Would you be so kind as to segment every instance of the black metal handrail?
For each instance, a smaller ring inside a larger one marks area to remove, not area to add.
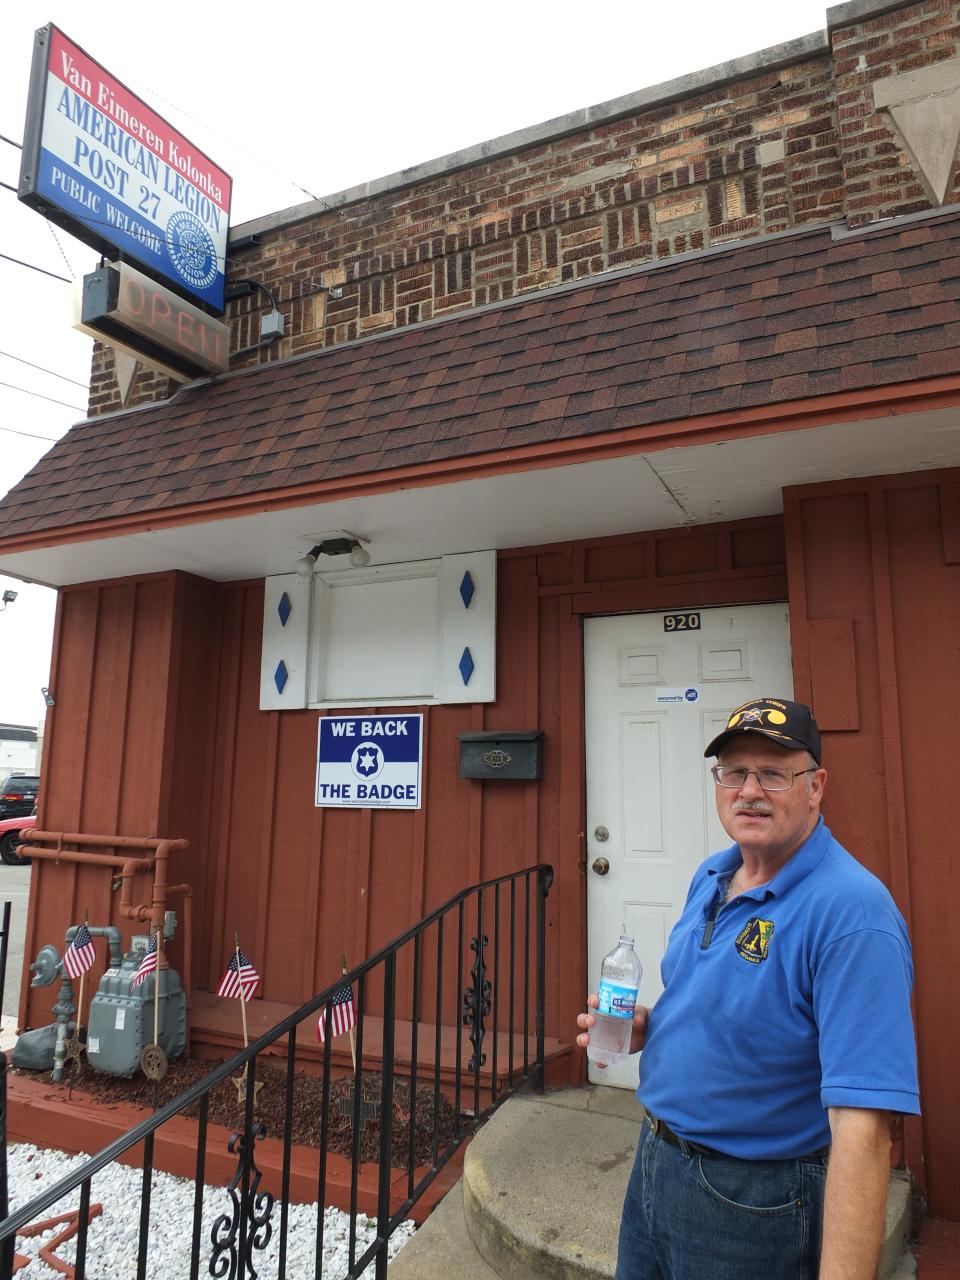
[[[330,1029],[334,996],[346,982],[356,991],[356,1063],[354,1067],[348,1263],[347,1280],[353,1280],[374,1262],[376,1280],[386,1277],[389,1238],[463,1142],[520,1085],[529,1082],[542,1089],[545,1057],[545,900],[554,879],[551,866],[542,863],[462,890],[224,1063],[0,1223],[0,1280],[7,1280],[13,1236],[55,1202],[81,1188],[75,1264],[77,1280],[85,1278],[90,1181],[98,1172],[140,1143],[144,1145],[137,1280],[145,1279],[148,1255],[154,1135],[167,1122],[197,1102],[199,1107],[190,1280],[198,1280],[200,1271],[203,1193],[210,1091],[240,1069],[246,1070],[243,1129],[230,1139],[229,1150],[238,1157],[237,1170],[228,1192],[232,1208],[214,1223],[209,1274],[242,1280],[256,1276],[253,1254],[266,1248],[273,1230],[274,1197],[259,1188],[261,1176],[254,1159],[256,1141],[266,1133],[255,1121],[256,1058],[286,1035],[285,1109],[280,1204],[279,1280],[285,1280],[295,1078],[297,1026],[323,1010]],[[383,969],[383,1029],[380,1078],[376,1237],[358,1257],[356,1223],[358,1203],[364,1023],[368,978],[381,965]],[[397,960],[406,947],[412,947],[409,1141],[402,1203],[391,1208],[391,1158],[394,1081],[396,1076]],[[415,1161],[419,1037],[426,937],[436,928],[436,975],[431,1163],[418,1181]],[[456,1048],[453,1066],[454,1134],[445,1147],[440,1146],[441,1044],[445,975],[450,947],[444,924],[456,912]],[[315,1280],[321,1280],[333,1035],[324,1037]],[[462,1030],[466,1025],[473,1051],[465,1072],[472,1080],[473,1106],[469,1114],[462,1112],[464,1077]],[[475,932],[468,944],[474,955],[468,991],[464,984],[467,906],[476,900]],[[488,1103],[482,1105],[482,1070],[487,1058],[484,1046],[489,1030],[494,1034]],[[498,1034],[505,1025],[508,1057],[506,1072],[499,1053]],[[488,980],[486,955],[492,918],[493,976]],[[0,1105],[5,1100],[5,1063],[0,1054]],[[522,1034],[522,1071],[515,1057],[516,1034]],[[518,958],[518,916],[522,911],[522,953]],[[534,1021],[530,1026],[531,984],[534,988]],[[531,1028],[535,1039],[535,1057],[528,1052]],[[522,1016],[517,1017],[517,998],[522,1001]]]

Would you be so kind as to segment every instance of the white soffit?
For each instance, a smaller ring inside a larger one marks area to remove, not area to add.
[[[15,553],[0,554],[0,571],[57,585],[178,568],[216,581],[284,574],[326,530],[351,529],[366,538],[373,563],[394,563],[485,548],[513,548],[773,514],[782,511],[781,488],[798,484],[960,465],[960,408],[893,416],[706,444],[658,450],[566,466],[544,468],[328,502]],[[329,561],[331,570],[347,566],[345,559]]]

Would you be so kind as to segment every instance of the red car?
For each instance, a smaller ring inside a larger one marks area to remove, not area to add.
[[[19,856],[16,851],[21,841],[21,832],[37,824],[36,814],[0,819],[0,861],[7,865],[25,865],[29,863],[30,859]]]

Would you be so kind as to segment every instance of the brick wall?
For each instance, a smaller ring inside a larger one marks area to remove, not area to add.
[[[953,0],[926,0],[854,24],[836,27],[831,33],[846,194],[846,215],[853,227],[879,218],[901,215],[928,208],[932,203],[905,144],[887,113],[874,107],[874,84],[879,81],[957,58],[960,53],[960,6]],[[960,186],[955,172],[952,187],[946,194],[946,204],[960,200]]]
[[[271,347],[236,361],[234,367],[294,355],[607,271],[729,241],[845,217],[857,222],[927,206],[928,200],[899,142],[873,108],[873,79],[956,54],[958,2],[931,0],[833,30],[831,52],[788,66],[774,68],[615,120],[342,207],[263,234],[260,242],[233,253],[229,267],[231,278],[253,277],[272,289],[285,316],[286,337]],[[230,306],[234,350],[256,343],[265,298],[256,292]],[[109,349],[95,349],[90,405],[95,414],[120,405]],[[141,371],[130,404],[169,394],[168,379]]]

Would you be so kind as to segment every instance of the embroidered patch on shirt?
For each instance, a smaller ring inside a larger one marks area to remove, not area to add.
[[[739,955],[750,963],[759,964],[766,960],[770,939],[774,930],[774,922],[755,918],[750,920],[736,938],[735,945]]]

